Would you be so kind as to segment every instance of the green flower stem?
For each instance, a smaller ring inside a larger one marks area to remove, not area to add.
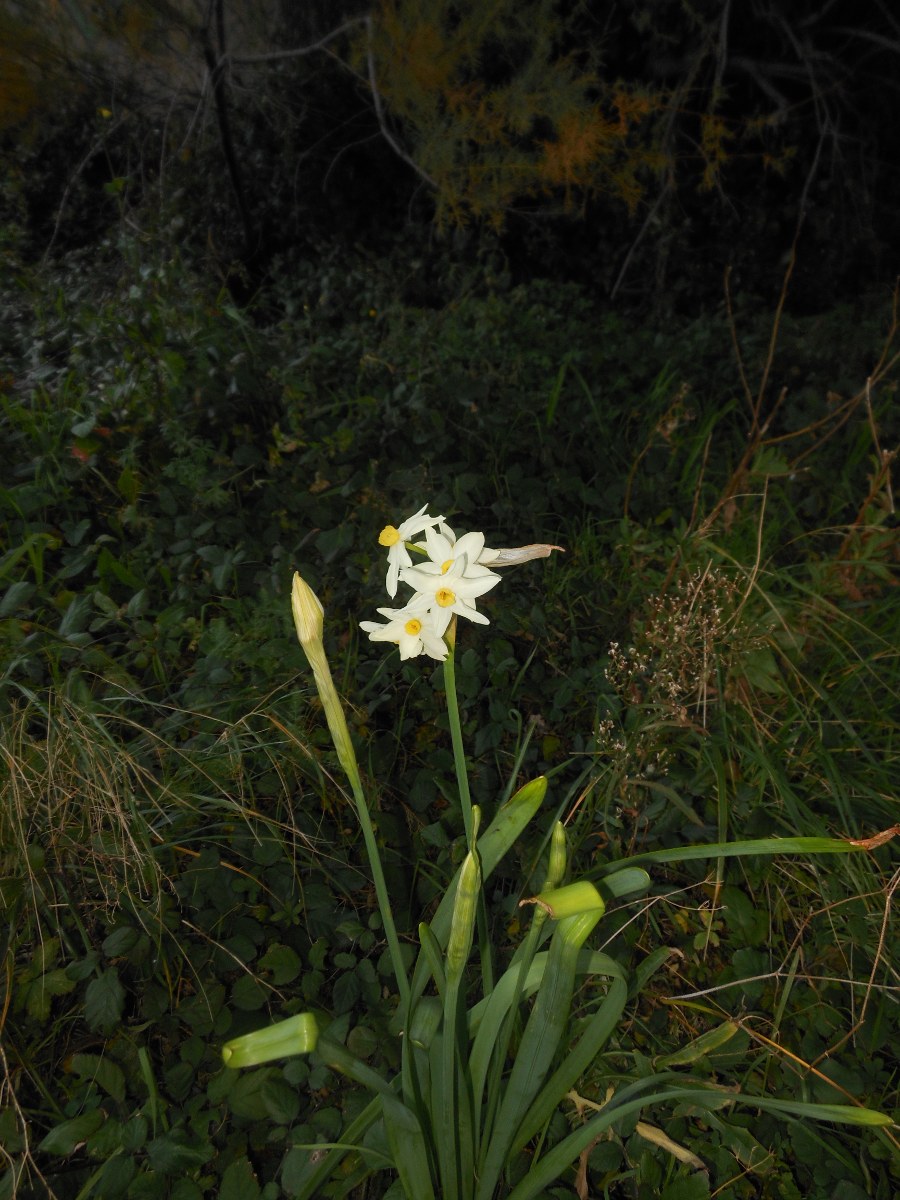
[[[445,636],[450,651],[443,663],[446,696],[456,776],[467,846],[470,853],[475,849],[474,842],[477,831],[473,822],[473,810],[466,766],[456,685],[455,665],[456,619],[454,615]],[[485,899],[482,891],[479,896],[477,916],[479,947],[483,981],[486,993],[491,991],[493,984],[493,975]]]
[[[324,609],[315,595],[299,574],[295,572],[292,591],[292,609],[298,639],[310,665],[332,739],[340,763],[349,781],[364,839],[403,1011],[409,1010],[410,988],[404,965],[376,840],[352,742],[341,702],[333,682],[322,639]]]
[[[454,617],[445,636],[449,646],[449,653],[443,664],[447,704],[456,776],[468,850],[473,850],[472,840],[473,832],[472,806],[466,767],[456,686],[455,663],[455,646],[456,618]]]
[[[354,756],[350,762],[342,761],[351,787],[371,869],[380,911],[399,992],[402,1012],[409,1011],[410,990],[393,916],[376,839],[356,761]],[[345,720],[341,711],[341,721]]]

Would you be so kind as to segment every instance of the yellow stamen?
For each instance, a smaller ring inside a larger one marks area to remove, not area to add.
[[[379,545],[387,547],[395,545],[400,539],[400,534],[398,529],[391,525],[387,525],[382,530],[378,538]]]
[[[441,573],[442,575],[447,573],[449,569],[453,566],[454,560],[446,560],[441,566]]]
[[[404,628],[405,633],[411,636],[416,636],[421,632],[422,624],[418,619],[413,618],[405,623]]]
[[[441,588],[436,593],[435,598],[438,605],[442,607],[451,607],[456,601],[456,595],[452,590],[445,588]]]

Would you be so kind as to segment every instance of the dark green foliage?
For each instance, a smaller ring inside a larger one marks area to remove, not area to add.
[[[239,311],[166,241],[142,246],[124,237],[44,272],[25,272],[4,292],[0,597],[4,782],[0,851],[5,938],[3,1109],[0,1142],[35,1195],[41,1173],[54,1195],[276,1197],[295,1193],[310,1144],[334,1140],[361,1097],[314,1058],[238,1074],[219,1067],[222,1041],[309,1007],[330,1011],[354,1053],[378,1065],[394,1010],[391,969],[351,816],[290,623],[290,572],[301,567],[326,605],[326,644],[366,772],[380,784],[374,811],[399,928],[412,931],[462,855],[439,669],[398,659],[356,632],[384,597],[377,531],[427,502],[458,528],[484,529],[490,546],[558,541],[566,554],[516,569],[484,605],[492,625],[462,630],[457,675],[475,799],[491,813],[513,780],[546,771],[584,869],[638,850],[775,833],[869,836],[896,823],[898,630],[896,532],[876,449],[897,446],[896,369],[874,370],[886,333],[887,299],[836,307],[821,318],[783,318],[759,418],[772,421],[758,446],[722,312],[657,328],[599,309],[589,291],[538,280],[514,285],[499,254],[475,264],[399,248],[385,258],[321,247],[315,265],[280,269],[257,312]],[[616,908],[606,932],[634,968],[662,948],[614,1043],[579,1090],[590,1102],[653,1071],[653,1062],[732,1016],[741,1033],[689,1067],[702,1078],[782,1097],[896,1106],[897,1042],[888,887],[896,855],[889,843],[850,862],[695,861],[656,870],[650,901]],[[866,1131],[829,1133],[728,1107],[701,1126],[687,1110],[647,1116],[709,1167],[698,1175],[626,1122],[588,1160],[591,1188],[634,1197],[892,1195],[898,1183],[894,1145]],[[496,944],[505,946],[543,847],[524,843],[491,881]],[[767,360],[772,318],[738,298],[733,315],[753,401]]]

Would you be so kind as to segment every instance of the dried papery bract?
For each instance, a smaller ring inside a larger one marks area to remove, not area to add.
[[[494,550],[488,555],[483,555],[479,560],[484,567],[503,567],[516,565],[537,559],[549,557],[554,551],[565,552],[562,546],[548,544],[533,544],[514,548],[501,548]]]
[[[258,1065],[284,1057],[310,1053],[315,1050],[319,1036],[319,1024],[314,1013],[307,1012],[231,1040],[223,1047],[222,1056],[226,1066],[236,1069]]]

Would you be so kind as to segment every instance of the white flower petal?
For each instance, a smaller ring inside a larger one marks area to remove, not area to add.
[[[399,646],[401,661],[418,656],[423,650],[433,658],[442,661],[448,654],[447,645],[436,631],[431,615],[428,610],[428,598],[414,597],[410,604],[402,609],[380,608],[376,611],[388,618],[386,623],[367,621],[360,622],[360,628],[368,633],[370,640],[394,643]],[[418,628],[411,632],[408,625],[414,620]]]
[[[479,532],[468,532],[455,542],[453,549],[454,558],[465,554],[473,564],[478,561],[479,555],[483,552],[485,544],[484,534]]]

